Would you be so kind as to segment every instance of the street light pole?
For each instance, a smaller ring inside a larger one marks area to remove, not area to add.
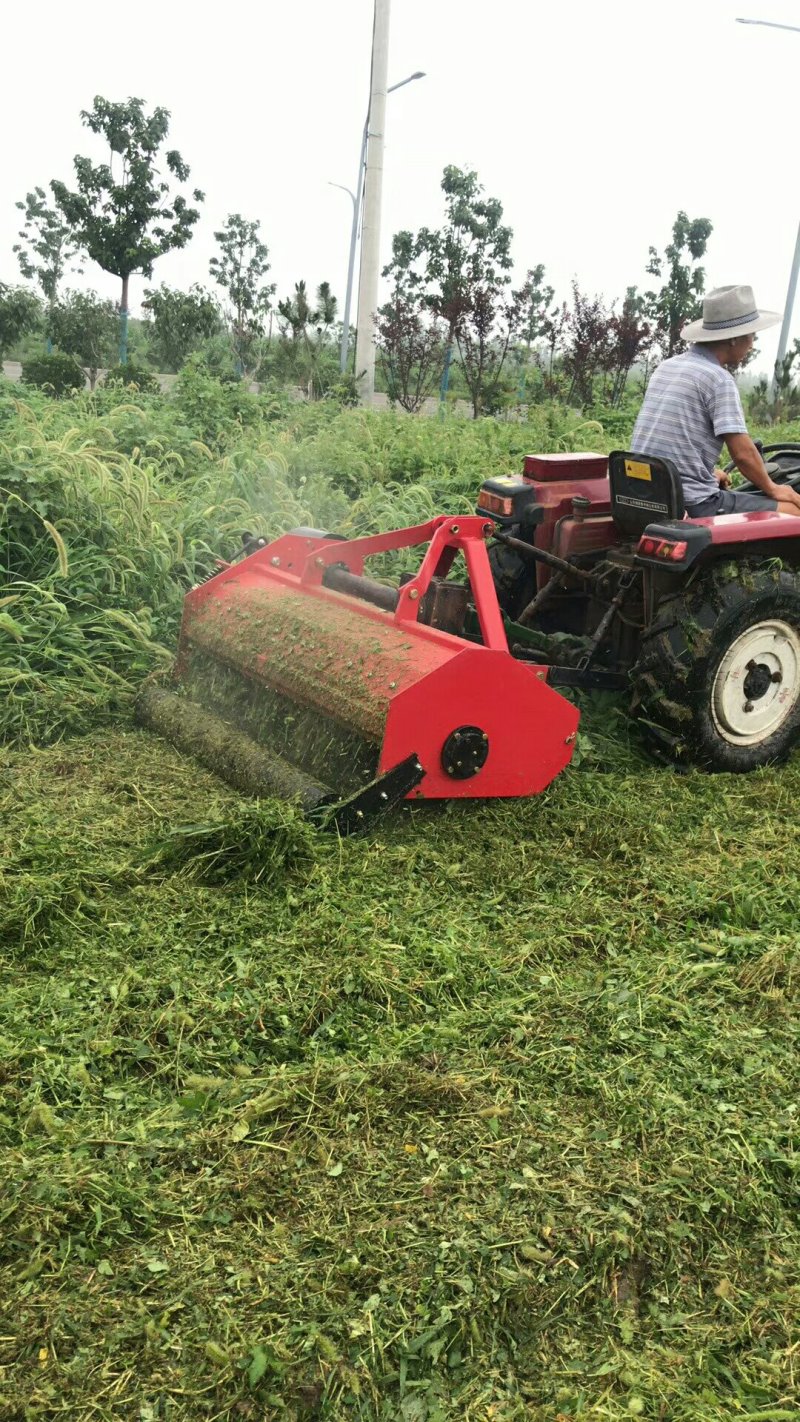
[[[347,282],[342,334],[340,346],[340,372],[344,374],[348,361],[348,354],[351,304],[359,219],[363,189],[363,181],[369,126],[369,112],[364,125],[355,192],[343,185],[331,182],[330,185],[347,192],[353,204],[353,214],[349,254]],[[424,72],[418,71],[386,89],[387,95],[408,84],[425,76]]]
[[[360,402],[369,405],[373,396],[375,357],[373,319],[377,304],[385,117],[387,90],[390,0],[375,0],[372,55],[371,90],[368,114],[358,301],[356,325],[356,358],[355,373]]]
[[[779,378],[786,353],[800,266],[800,224],[799,224],[779,340],[778,350],[773,371],[772,384],[772,394],[774,400],[777,395]],[[780,23],[741,17],[737,17],[736,22],[741,24],[762,26],[800,33],[800,27]]]

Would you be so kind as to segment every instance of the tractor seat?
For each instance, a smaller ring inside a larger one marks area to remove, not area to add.
[[[614,450],[609,456],[608,462],[611,514],[615,525],[624,536],[638,540],[650,523],[684,519],[685,507],[681,480],[675,464],[667,458]]]

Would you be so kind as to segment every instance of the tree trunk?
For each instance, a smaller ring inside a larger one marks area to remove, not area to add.
[[[123,367],[127,365],[128,351],[128,294],[129,274],[122,277],[122,288],[120,309],[119,354],[119,364]]]
[[[453,345],[452,340],[448,340],[445,356],[445,361],[440,388],[440,413],[443,413],[447,397],[449,382],[450,370],[453,353]]]

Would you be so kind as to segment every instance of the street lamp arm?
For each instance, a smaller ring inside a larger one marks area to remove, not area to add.
[[[800,33],[800,27],[786,25],[781,23],[742,17],[736,17],[736,22],[747,25],[754,25],[782,29]]]
[[[357,204],[357,199],[353,191],[344,185],[339,184],[329,180],[328,184],[348,193],[355,208]]]
[[[426,77],[425,72],[417,71],[403,80],[391,86],[387,90],[387,94],[393,92],[407,84],[416,80]]]

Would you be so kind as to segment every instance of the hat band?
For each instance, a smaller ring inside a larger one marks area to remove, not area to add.
[[[757,309],[750,313],[719,321],[711,321],[703,320],[703,330],[722,330],[741,325],[759,319],[759,313]]]

